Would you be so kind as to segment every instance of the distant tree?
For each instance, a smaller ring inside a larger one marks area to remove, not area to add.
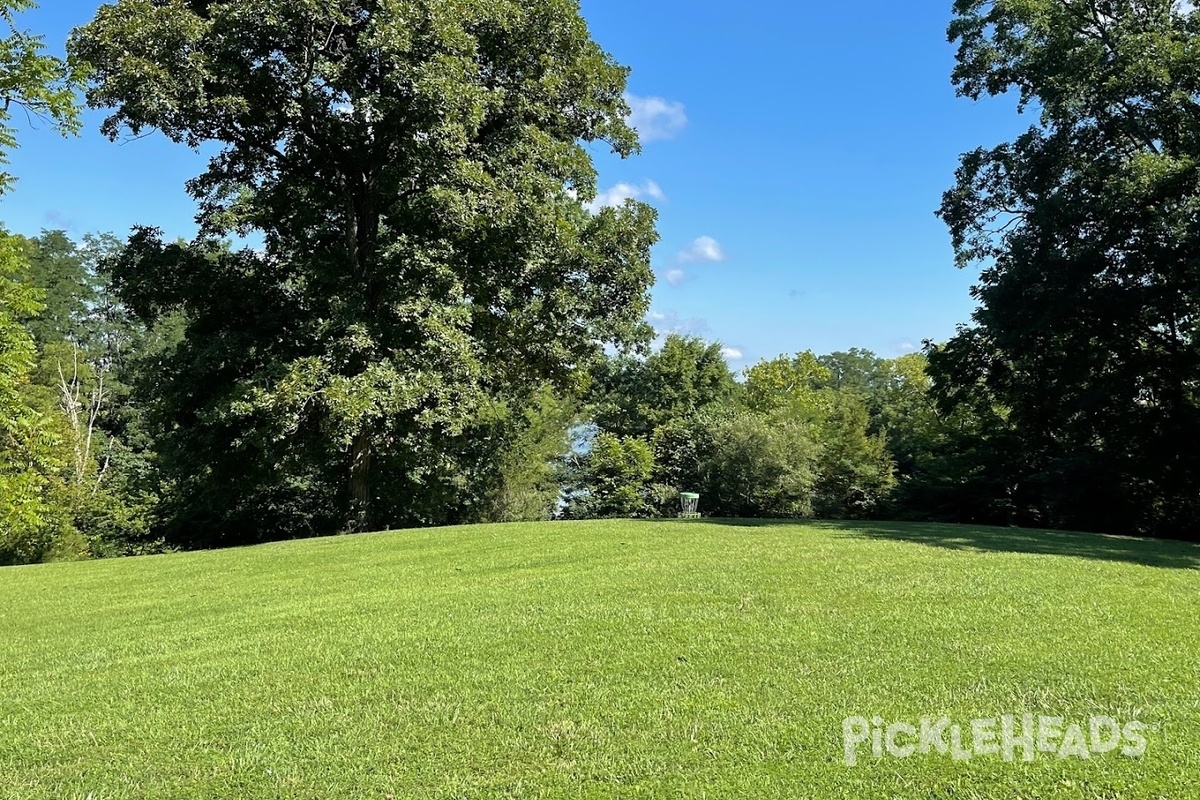
[[[749,409],[762,413],[784,412],[795,418],[813,422],[825,417],[830,410],[832,395],[827,389],[833,378],[831,370],[810,350],[791,357],[781,356],[772,360],[765,360],[747,369],[745,375],[744,402]]]
[[[961,94],[974,99],[1011,92],[1039,116],[1029,131],[1007,144],[966,154],[939,211],[952,233],[960,265],[982,265],[974,322],[929,357],[934,388],[947,412],[965,404],[999,420],[980,429],[999,438],[978,467],[1012,504],[1011,522],[1196,538],[1200,504],[1200,309],[1200,18],[1189,5],[1163,0],[1029,0],[1020,3],[958,0],[949,37],[959,45],[954,80]]]
[[[136,234],[114,272],[122,296],[149,326],[175,312],[186,314],[186,340],[166,357],[155,388],[164,467],[181,488],[168,512],[178,542],[205,544],[420,523],[446,469],[440,447],[466,430],[490,398],[521,395],[545,383],[565,387],[610,345],[621,349],[644,342],[655,212],[639,202],[590,214],[583,205],[596,195],[596,174],[586,143],[605,142],[622,157],[638,149],[624,96],[626,71],[592,41],[576,2],[492,0],[468,3],[246,0],[222,2],[120,0],[106,5],[71,38],[72,57],[91,68],[90,105],[114,110],[102,127],[108,135],[157,129],[181,144],[216,143],[222,150],[188,187],[199,203],[203,239],[187,247],[166,244],[150,229]],[[211,240],[256,230],[264,239],[262,251],[228,252]]]
[[[868,350],[853,347],[849,351],[832,353],[820,356],[817,361],[830,372],[825,385],[839,392],[854,391],[867,400],[869,406],[877,406],[876,398],[888,390],[892,379],[891,363]]]
[[[486,512],[480,520],[491,522],[539,521],[552,519],[557,512],[561,493],[559,466],[568,453],[570,445],[569,430],[575,414],[574,404],[559,399],[547,386],[529,399],[516,416],[503,446],[493,462],[494,471],[485,493]]]
[[[705,513],[713,516],[746,518],[755,517],[797,518],[811,516],[817,475],[816,467],[821,445],[813,439],[810,426],[797,419],[784,415],[773,416],[743,411],[716,414],[699,420],[703,432],[695,434],[702,445],[698,479],[693,482],[701,495]]]
[[[91,307],[96,299],[95,276],[89,272],[86,257],[64,231],[45,231],[38,237],[26,240],[25,273],[22,280],[41,292],[43,308],[40,313],[24,322],[40,347],[67,341],[80,343],[88,337],[85,328]]]
[[[81,539],[73,546],[78,552],[105,555],[143,551],[151,540],[152,514],[160,489],[138,401],[131,396],[136,354],[150,338],[115,299],[101,263],[118,248],[116,240],[107,236],[86,236],[80,245],[58,230],[22,241],[24,256],[20,279],[40,295],[44,310],[23,320],[39,349],[26,392],[32,403],[58,421],[63,448],[65,490],[56,502],[67,513]]]
[[[728,402],[737,393],[737,385],[722,352],[722,344],[706,342],[700,338],[671,334],[666,337],[660,349],[643,360],[628,356],[617,356],[601,362],[593,372],[593,385],[591,391],[595,422],[602,430],[622,436],[649,437],[655,429],[674,420],[688,418],[708,407]]]
[[[709,413],[696,417],[676,418],[657,428],[651,439],[654,462],[653,481],[659,485],[673,488],[678,492],[697,492],[706,486],[704,468],[713,451],[713,443],[709,421],[730,411],[726,409],[710,409]]]
[[[820,451],[815,464],[816,479],[814,487],[813,510],[816,516],[824,518],[860,518],[872,516],[887,498],[895,483],[895,466],[884,436],[870,434],[870,418],[865,396],[851,388],[834,394],[829,414],[817,428]]]
[[[892,453],[902,474],[909,472],[920,454],[928,448],[932,430],[938,419],[936,403],[931,393],[932,382],[928,372],[928,359],[924,353],[910,353],[887,362],[888,381],[881,392],[878,427],[885,432]]]
[[[785,419],[801,427],[815,450],[811,465],[813,494],[808,500],[810,511],[824,517],[860,517],[872,514],[894,485],[894,466],[880,422],[892,378],[889,364],[868,351],[856,350],[819,357],[809,351],[761,362],[746,370],[745,404],[749,410],[776,419]]]
[[[651,395],[659,414],[659,420],[691,415],[711,406],[727,403],[734,395],[738,387],[723,355],[723,348],[720,342],[707,342],[697,337],[672,334],[667,336],[660,348],[646,359]]]

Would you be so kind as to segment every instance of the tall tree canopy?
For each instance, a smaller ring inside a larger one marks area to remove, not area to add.
[[[1038,122],[1015,141],[967,154],[939,212],[951,229],[960,263],[983,265],[974,322],[931,356],[932,373],[944,402],[970,404],[1018,434],[1021,451],[996,464],[1015,521],[1106,530],[1194,536],[1200,501],[1200,341],[1197,329],[1200,286],[1200,19],[1189,4],[1160,0],[958,0],[949,36],[960,45],[954,79],[960,93],[972,98],[1012,92]]]
[[[67,339],[81,344],[86,337],[85,331],[87,314],[97,300],[94,276],[89,273],[84,255],[63,231],[44,231],[41,236],[25,241],[27,266],[24,281],[41,292],[43,308],[40,313],[26,322],[26,326],[40,347]]]
[[[102,129],[112,137],[156,128],[183,145],[221,144],[207,171],[190,182],[205,238],[258,232],[262,250],[233,253],[204,240],[187,247],[166,244],[150,229],[137,234],[113,274],[133,309],[148,318],[180,310],[188,317],[187,340],[163,371],[161,412],[169,459],[201,506],[195,536],[230,527],[230,512],[244,521],[273,517],[287,497],[308,493],[335,526],[380,527],[404,516],[392,500],[419,488],[438,439],[460,431],[482,393],[549,380],[564,385],[608,343],[623,347],[645,339],[650,247],[656,239],[654,210],[636,202],[590,214],[582,204],[596,195],[596,175],[585,143],[604,141],[624,157],[638,148],[623,96],[627,72],[592,41],[575,0],[326,0],[206,2],[199,0],[123,0],[101,7],[94,21],[73,33],[71,55],[91,68],[90,105],[113,109]]]

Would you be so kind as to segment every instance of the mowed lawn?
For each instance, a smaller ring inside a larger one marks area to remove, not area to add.
[[[0,570],[0,798],[714,798],[1172,798],[1200,798],[1200,547],[1100,537],[925,525],[618,522],[483,526],[304,541],[225,551]],[[1148,751],[1138,760],[1111,753],[1062,761],[1047,752],[1030,764],[989,755],[962,762],[937,753],[876,760],[865,745],[855,768],[844,764],[842,721],[856,715],[894,722],[946,715],[959,724],[1010,713],[1060,716],[1085,725],[1094,714],[1147,724]]]

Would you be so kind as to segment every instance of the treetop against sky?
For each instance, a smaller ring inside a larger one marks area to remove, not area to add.
[[[659,209],[661,240],[653,255],[658,282],[649,321],[662,332],[677,331],[722,341],[735,368],[780,353],[812,348],[820,353],[862,345],[889,357],[919,348],[923,339],[946,339],[974,307],[968,291],[976,275],[955,270],[947,229],[934,215],[962,151],[1004,140],[1029,125],[1003,100],[976,104],[956,98],[949,79],[955,53],[944,32],[951,16],[949,3],[909,5],[867,0],[848,13],[845,6],[772,2],[733,6],[715,1],[582,0],[583,11],[598,42],[632,70],[629,99],[643,143],[643,154],[624,162],[595,147],[601,173],[599,206],[634,197]],[[136,224],[158,225],[169,237],[193,235],[195,207],[183,184],[202,171],[211,150],[189,151],[157,135],[111,144],[98,130],[103,114],[89,111],[81,139],[63,140],[35,120],[25,123],[10,169],[21,180],[0,211],[10,231],[29,234],[60,227],[70,232],[111,231],[123,236]],[[57,0],[23,16],[24,27],[44,34],[50,50],[61,53],[69,31],[94,17],[98,0]]]

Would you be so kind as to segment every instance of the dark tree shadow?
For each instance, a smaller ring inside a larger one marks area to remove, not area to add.
[[[1000,552],[1068,556],[1173,569],[1200,569],[1200,545],[1170,540],[1156,540],[1095,534],[1042,530],[922,523],[859,521],[834,522],[823,521],[747,519],[704,519],[706,523],[747,528],[799,525],[837,531],[848,537],[909,542],[950,550],[982,552]]]

